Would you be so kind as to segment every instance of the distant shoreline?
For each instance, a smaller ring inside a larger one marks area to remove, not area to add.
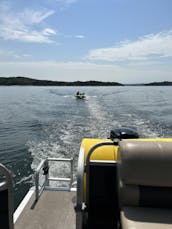
[[[19,77],[0,77],[0,86],[172,86],[172,82],[167,81],[159,82],[155,82],[143,84],[123,84],[116,82],[112,82],[94,81],[77,81],[71,82],[59,81],[41,80],[34,79],[25,77],[17,76]]]
[[[72,82],[58,81],[40,80],[23,77],[0,77],[0,86],[123,86],[125,85],[115,82],[110,82],[92,81],[76,81]]]
[[[146,86],[172,86],[172,82],[166,81],[162,81],[164,82],[154,82],[147,84],[144,85]]]

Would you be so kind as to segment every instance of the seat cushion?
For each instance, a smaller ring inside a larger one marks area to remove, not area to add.
[[[126,141],[121,141],[119,144],[119,157],[118,167],[120,179],[124,184],[131,185],[153,186],[156,187],[172,187],[172,175],[171,177],[172,171],[172,142],[164,142],[142,141],[128,140]]]
[[[172,209],[162,208],[152,208],[134,207],[124,207],[121,212],[121,216],[122,229],[158,229],[168,229],[172,228]]]

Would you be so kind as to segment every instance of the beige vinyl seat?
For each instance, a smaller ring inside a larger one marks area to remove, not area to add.
[[[119,184],[119,195],[120,217],[122,229],[161,229],[172,228],[172,142],[159,142],[135,140],[125,140],[120,142],[119,149],[118,174]]]

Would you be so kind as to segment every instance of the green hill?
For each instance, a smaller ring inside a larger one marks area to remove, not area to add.
[[[172,86],[172,82],[166,81],[162,81],[164,82],[154,82],[146,84],[144,85],[147,86]]]
[[[122,84],[115,82],[110,82],[92,81],[77,81],[71,82],[57,81],[41,80],[33,79],[25,77],[20,77],[21,76],[17,77],[0,77],[0,85],[7,86],[17,85],[22,86],[123,86]]]

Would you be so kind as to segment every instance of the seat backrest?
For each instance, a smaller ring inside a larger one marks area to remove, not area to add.
[[[160,142],[131,140],[120,141],[119,148],[118,175],[119,183],[119,198],[120,206],[131,206],[154,207],[172,207],[172,142]]]

